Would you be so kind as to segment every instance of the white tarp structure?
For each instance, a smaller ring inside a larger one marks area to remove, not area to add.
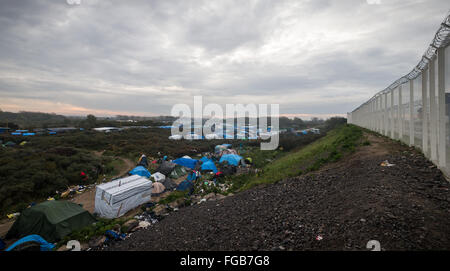
[[[166,178],[167,177],[163,174],[159,172],[154,173],[151,177],[152,178],[153,178],[155,182],[163,182]]]
[[[101,217],[110,219],[120,217],[128,211],[151,200],[152,186],[152,182],[146,178],[138,175],[133,175],[128,177],[119,179],[96,186],[95,205],[95,212]]]

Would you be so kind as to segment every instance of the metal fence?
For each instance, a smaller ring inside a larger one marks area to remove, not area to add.
[[[441,25],[433,40],[420,61],[411,72],[397,80],[385,89],[379,92],[366,102],[350,113],[348,113],[348,122],[377,132],[421,149],[424,154],[448,176],[450,176],[450,48],[450,15],[448,15]]]

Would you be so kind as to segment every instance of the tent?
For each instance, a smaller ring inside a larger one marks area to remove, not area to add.
[[[182,166],[178,165],[176,165],[176,166],[172,172],[170,174],[170,178],[177,179],[187,174],[186,168]]]
[[[168,175],[178,166],[176,164],[168,161],[162,161],[161,165],[156,169],[156,171],[161,173],[167,176]]]
[[[200,161],[205,162],[212,160],[211,159],[205,156],[203,156],[200,160]]]
[[[225,161],[226,161],[231,165],[238,166],[240,161],[244,158],[236,154],[223,154],[219,162],[222,163]]]
[[[134,175],[138,175],[143,177],[147,177],[147,178],[151,177],[151,173],[144,167],[142,166],[138,166],[129,172],[129,174]]]
[[[177,158],[179,159],[173,160],[173,163],[189,168],[194,169],[195,167],[198,162],[197,160],[188,158]]]
[[[34,235],[29,235],[20,239],[7,248],[5,251],[22,251],[35,250],[36,248],[41,251],[52,251],[55,247],[56,246],[50,243],[49,243],[41,237],[39,235],[33,234]]]
[[[238,154],[236,150],[232,149],[226,149],[220,152],[220,156],[227,154],[236,154],[236,155]]]
[[[184,181],[180,183],[176,189],[178,191],[187,191],[191,192],[193,189],[194,184],[193,183],[192,181],[184,180]]]
[[[155,195],[160,194],[165,191],[165,187],[162,183],[156,182],[155,181],[152,185],[152,195]]]
[[[97,221],[90,213],[77,204],[67,201],[47,201],[26,209],[22,212],[9,231],[6,236],[6,238],[20,238],[32,234],[37,234],[49,242],[55,242],[61,239],[73,231],[81,229]]]
[[[177,186],[177,184],[169,178],[166,178],[162,183],[166,189],[167,190],[172,190],[176,188]]]
[[[163,182],[165,179],[167,177],[163,174],[159,172],[157,172],[153,174],[151,178],[156,182]]]
[[[218,171],[213,161],[211,160],[204,162],[201,166],[201,170],[207,171],[211,171],[215,173],[219,172]]]
[[[186,155],[185,154],[182,158],[192,159],[190,156]]]
[[[215,152],[218,153],[226,149],[227,149],[227,147],[223,145],[219,145],[215,146]]]
[[[112,218],[120,217],[128,211],[151,200],[152,182],[145,178],[138,175],[133,175],[128,177],[123,178],[99,185],[96,188],[95,203],[95,213],[99,214],[101,217]]]

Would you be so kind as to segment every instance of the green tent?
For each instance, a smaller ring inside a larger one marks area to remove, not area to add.
[[[175,179],[177,179],[187,174],[185,167],[179,165],[178,164],[170,174],[170,178]]]
[[[81,229],[97,221],[90,213],[77,204],[66,201],[47,201],[26,209],[22,212],[9,231],[6,236],[7,239],[12,238],[20,238],[32,234],[38,234],[46,240],[50,242],[56,242],[73,231]]]

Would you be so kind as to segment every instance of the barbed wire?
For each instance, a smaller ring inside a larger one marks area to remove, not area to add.
[[[450,12],[448,12],[446,18],[441,24],[439,28],[434,37],[432,42],[427,49],[419,62],[413,69],[413,70],[406,75],[398,79],[386,88],[382,90],[377,93],[370,99],[352,111],[353,112],[357,111],[358,109],[367,104],[380,95],[391,91],[400,85],[405,83],[418,77],[421,73],[428,65],[429,62],[433,59],[437,52],[437,49],[447,47],[450,43]]]

